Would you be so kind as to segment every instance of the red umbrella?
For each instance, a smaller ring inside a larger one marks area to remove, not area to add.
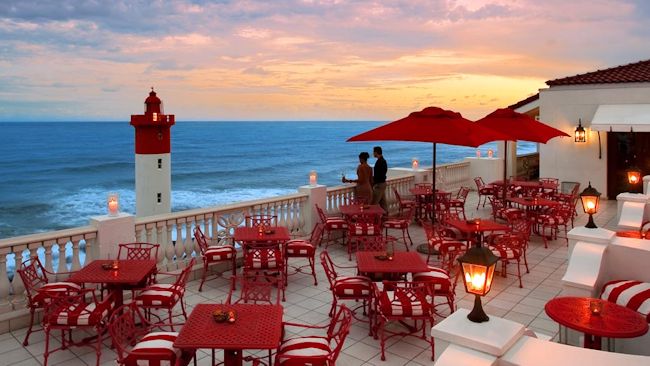
[[[567,133],[547,125],[525,114],[519,113],[509,108],[502,108],[494,111],[476,122],[477,125],[499,132],[508,136],[508,138],[504,139],[505,145],[505,151],[507,151],[507,140],[515,141],[520,140],[541,143],[546,143],[554,137],[563,136],[570,137]],[[503,180],[505,185],[506,179],[506,160],[504,155],[504,171]],[[504,200],[505,198],[505,188],[504,190]]]
[[[480,126],[466,119],[459,113],[435,107],[428,107],[418,112],[413,112],[406,117],[365,132],[350,138],[346,141],[404,141],[427,142],[433,143],[433,183],[435,188],[436,143],[475,147],[491,141],[507,139],[508,136],[497,131]]]

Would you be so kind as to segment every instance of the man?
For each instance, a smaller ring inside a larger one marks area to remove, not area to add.
[[[373,195],[372,204],[379,204],[383,208],[386,213],[388,213],[388,208],[385,197],[386,186],[387,164],[386,160],[383,158],[382,149],[380,146],[375,146],[373,149],[373,156],[377,159],[374,166],[373,175]]]

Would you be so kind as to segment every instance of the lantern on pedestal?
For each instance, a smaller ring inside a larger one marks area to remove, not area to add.
[[[315,170],[311,170],[309,174],[309,184],[312,186],[316,186],[317,184],[317,173]]]
[[[419,162],[418,158],[414,158],[416,157],[412,158],[412,168],[415,172],[416,171],[419,169]]]
[[[488,149],[487,154],[488,158],[491,158],[489,159],[493,158],[494,153],[493,149],[489,148],[491,149]]]
[[[458,258],[462,271],[463,279],[463,283],[467,292],[475,295],[474,307],[467,317],[470,321],[479,323],[488,321],[489,318],[482,308],[481,297],[485,295],[490,291],[496,264],[499,259],[488,248],[482,247],[480,240],[477,240],[477,245],[469,249],[465,254]]]
[[[108,215],[111,216],[118,216],[119,212],[119,194],[117,193],[109,193],[107,197],[107,203]]]
[[[593,220],[593,214],[597,213],[599,208],[599,201],[601,193],[600,193],[590,185],[590,181],[588,187],[580,194],[580,198],[582,203],[583,209],[585,213],[589,214],[589,218],[588,223],[584,226],[587,228],[597,228]]]
[[[477,158],[481,158],[481,151],[482,150],[478,149],[476,151],[476,156]]]

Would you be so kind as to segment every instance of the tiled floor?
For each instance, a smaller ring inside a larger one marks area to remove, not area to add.
[[[563,239],[551,242],[546,250],[540,237],[533,235],[528,252],[530,273],[523,276],[523,288],[519,288],[516,277],[503,278],[497,275],[491,291],[483,301],[486,313],[520,322],[539,333],[552,337],[556,336],[557,324],[546,316],[543,310],[545,302],[558,295],[561,290],[560,280],[567,266],[567,246]],[[388,342],[386,362],[380,360],[379,341],[368,336],[367,324],[354,322],[338,361],[339,365],[432,365],[428,343],[414,338],[392,339]],[[314,287],[311,276],[300,274],[290,277],[287,292],[287,300],[284,304],[284,320],[314,324],[327,322],[331,297],[321,265],[317,263],[319,285]],[[43,331],[32,334],[28,348],[21,345],[26,329],[23,329],[0,335],[0,365],[41,365],[44,343]],[[229,288],[225,280],[214,280],[206,283],[202,292],[198,292],[198,280],[189,283],[186,298],[188,313],[195,304],[206,302],[220,302],[225,300]],[[95,364],[95,354],[91,348],[75,348],[54,353],[50,359],[50,365],[63,364],[67,366]],[[613,228],[613,219],[616,214],[616,201],[601,202],[601,211],[594,219],[599,226]],[[490,213],[487,207],[475,210],[477,197],[473,192],[468,199],[467,207],[468,217],[487,217]],[[466,294],[460,283],[457,289],[457,306],[472,309],[474,296]],[[336,264],[350,263],[342,246],[331,246],[329,251]],[[101,365],[115,365],[115,352],[108,347],[103,347]],[[410,230],[416,244],[425,243],[422,227],[414,225]],[[210,361],[209,352],[199,351],[199,365],[208,365]],[[576,226],[586,224],[586,216],[581,214],[575,222]]]

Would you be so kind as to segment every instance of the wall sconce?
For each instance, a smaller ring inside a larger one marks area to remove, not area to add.
[[[640,169],[635,166],[631,166],[627,171],[627,174],[628,182],[633,185],[634,185],[638,184],[641,180],[641,173]]]
[[[580,195],[581,202],[585,213],[589,214],[589,218],[588,223],[584,226],[587,228],[597,228],[593,220],[593,214],[597,213],[599,208],[599,200],[601,193],[591,186],[590,181],[588,186]]]
[[[465,254],[458,258],[460,264],[463,272],[463,283],[467,292],[475,295],[474,307],[467,317],[470,321],[479,323],[488,321],[489,318],[482,308],[481,297],[485,295],[490,291],[496,264],[499,259],[488,248],[482,247],[479,239],[476,246],[469,249]]]
[[[152,114],[152,118],[153,122],[157,122],[158,120],[158,113],[155,112]]]
[[[412,168],[415,172],[416,171],[419,169],[419,161],[416,157],[412,158]]]
[[[489,159],[493,158],[494,154],[494,153],[493,149],[489,148],[491,149],[488,149],[487,154],[488,158],[491,158]]]
[[[114,192],[110,192],[107,197],[107,201],[108,215],[111,216],[117,216],[119,213],[119,194]]]
[[[482,150],[478,149],[476,151],[476,156],[477,158],[481,158],[481,151]]]
[[[579,125],[576,127],[574,135],[575,139],[573,140],[577,143],[582,143],[586,142],[586,134],[585,130],[582,126],[581,123],[581,119],[579,119]]]
[[[309,174],[309,184],[312,186],[316,186],[317,184],[317,173],[315,170],[311,170]]]

